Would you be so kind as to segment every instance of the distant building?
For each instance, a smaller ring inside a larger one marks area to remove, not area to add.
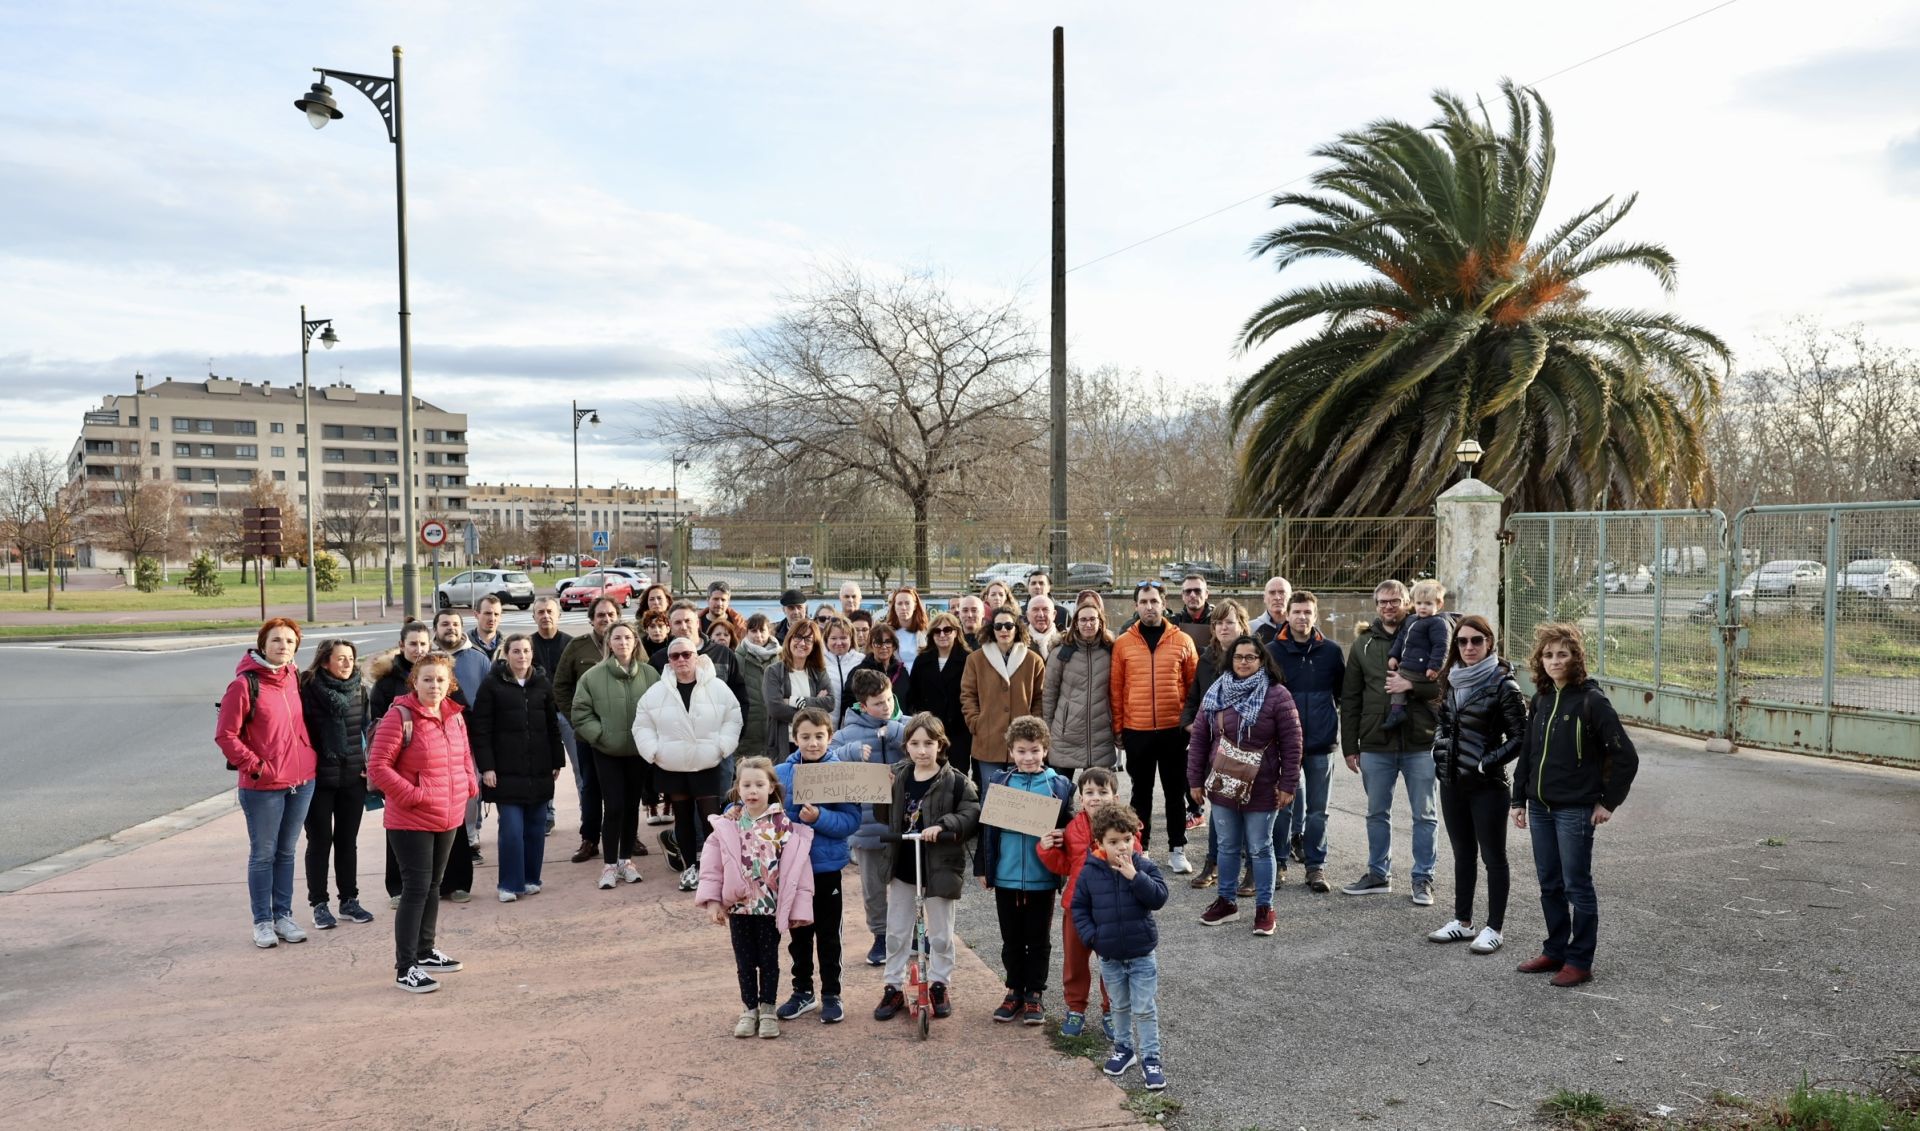
[[[106,502],[113,499],[117,483],[136,477],[171,484],[182,498],[188,547],[208,542],[215,518],[245,504],[257,482],[281,486],[296,509],[304,504],[306,493],[306,439],[300,386],[209,377],[204,381],[165,380],[151,385],[136,373],[133,394],[107,394],[100,407],[87,413],[69,459],[69,477],[83,478]],[[319,435],[314,464],[319,477],[315,517],[324,524],[331,513],[353,522],[363,561],[379,558],[384,544],[373,487],[389,486],[387,525],[397,551],[409,534],[400,528],[400,396],[337,384],[315,387],[311,418]],[[469,500],[467,418],[415,397],[413,485],[417,517],[446,521],[456,553],[467,525]],[[117,554],[81,543],[78,564],[111,567],[128,564]],[[297,510],[286,517],[284,537],[290,552],[304,540],[304,516]]]
[[[581,550],[592,555],[592,531],[608,530],[610,546],[605,558],[660,556],[653,547],[662,538],[670,539],[675,514],[685,517],[672,490],[620,486],[598,487],[582,485],[579,492]],[[480,527],[484,539],[489,531],[499,532],[508,555],[533,552],[529,536],[544,522],[564,527],[564,536],[553,546],[553,553],[572,554],[574,541],[574,490],[571,485],[557,486],[473,483],[468,486],[467,503],[469,517]],[[494,554],[483,545],[482,557],[507,556]]]

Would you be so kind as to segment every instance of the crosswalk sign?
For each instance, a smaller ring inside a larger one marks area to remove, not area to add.
[[[608,530],[597,530],[592,532],[592,550],[598,553],[608,552],[610,544]]]

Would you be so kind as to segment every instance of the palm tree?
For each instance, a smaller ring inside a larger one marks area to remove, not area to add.
[[[1448,477],[1457,445],[1471,437],[1486,449],[1478,474],[1525,511],[1699,503],[1711,493],[1704,423],[1732,356],[1713,333],[1665,313],[1594,306],[1582,282],[1591,273],[1613,266],[1642,267],[1672,293],[1675,258],[1658,243],[1602,241],[1635,203],[1608,198],[1537,235],[1556,158],[1551,114],[1538,93],[1502,82],[1508,122],[1503,133],[1454,94],[1435,93],[1440,115],[1424,129],[1387,119],[1314,151],[1332,163],[1312,176],[1315,193],[1278,194],[1272,205],[1304,209],[1309,214],[1269,233],[1252,249],[1282,269],[1313,259],[1347,260],[1368,270],[1365,279],[1300,286],[1272,300],[1245,322],[1238,345],[1249,352],[1295,326],[1318,322],[1246,379],[1231,400],[1232,425],[1243,432],[1241,513],[1384,515],[1424,512]]]

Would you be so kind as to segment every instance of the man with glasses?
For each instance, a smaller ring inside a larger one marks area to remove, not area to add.
[[[575,694],[580,677],[606,657],[605,641],[608,632],[620,619],[620,606],[614,598],[601,597],[595,599],[590,608],[591,632],[575,637],[565,646],[553,678],[555,704],[563,720],[570,720]],[[580,845],[570,858],[575,864],[600,857],[603,801],[591,749],[580,750],[575,738],[575,768],[581,806]]]
[[[1436,834],[1437,775],[1431,752],[1435,723],[1433,706],[1441,692],[1423,671],[1388,671],[1389,652],[1408,615],[1407,588],[1398,580],[1388,579],[1375,588],[1376,618],[1363,628],[1349,651],[1340,699],[1340,727],[1344,758],[1349,770],[1361,775],[1367,799],[1366,821],[1369,858],[1366,874],[1341,890],[1348,896],[1391,893],[1392,839],[1390,812],[1396,780],[1404,776],[1413,823],[1412,903],[1431,906]],[[1383,729],[1392,694],[1407,693],[1405,720],[1397,729]]]
[[[1339,702],[1346,670],[1345,655],[1335,643],[1326,639],[1317,626],[1317,598],[1311,591],[1302,590],[1288,595],[1286,620],[1267,649],[1279,665],[1301,721],[1303,742],[1301,784],[1292,805],[1280,811],[1273,831],[1276,852],[1290,855],[1306,865],[1306,885],[1316,894],[1330,891],[1324,872],[1328,849],[1326,829],[1332,753],[1340,735]],[[1272,583],[1266,592],[1271,601]]]
[[[1289,611],[1289,600],[1292,594],[1290,582],[1285,577],[1275,576],[1266,581],[1263,592],[1264,612],[1249,624],[1249,631],[1264,646],[1270,647],[1278,636],[1285,632],[1288,624]]]
[[[1211,626],[1213,611],[1209,599],[1208,585],[1204,577],[1197,573],[1188,573],[1182,581],[1181,594],[1183,607],[1169,618],[1170,622],[1181,628],[1192,640],[1197,650],[1206,646],[1212,634]]]
[[[1110,709],[1118,745],[1124,749],[1126,771],[1131,781],[1131,806],[1141,818],[1143,848],[1151,842],[1154,777],[1158,775],[1164,797],[1169,848],[1168,870],[1181,875],[1194,871],[1185,858],[1186,829],[1185,822],[1187,735],[1179,720],[1198,666],[1198,650],[1192,638],[1165,619],[1164,587],[1160,581],[1140,582],[1135,591],[1136,620],[1116,638],[1111,656]]]

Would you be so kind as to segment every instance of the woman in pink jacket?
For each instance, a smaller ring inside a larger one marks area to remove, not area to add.
[[[231,768],[237,771],[238,799],[247,823],[249,846],[247,874],[255,946],[273,948],[279,940],[300,943],[307,937],[291,916],[294,863],[298,841],[313,794],[317,760],[306,729],[295,660],[301,635],[297,622],[276,617],[261,625],[255,647],[243,656],[220,704],[215,740]]]
[[[396,698],[375,729],[368,755],[368,782],[385,796],[384,818],[388,841],[400,865],[402,889],[395,919],[396,986],[411,993],[428,993],[440,987],[433,975],[461,970],[462,964],[435,947],[438,901],[434,897],[465,819],[467,802],[480,794],[461,705],[449,698],[455,688],[452,660],[445,652],[434,652],[417,662],[410,673],[411,691]]]

